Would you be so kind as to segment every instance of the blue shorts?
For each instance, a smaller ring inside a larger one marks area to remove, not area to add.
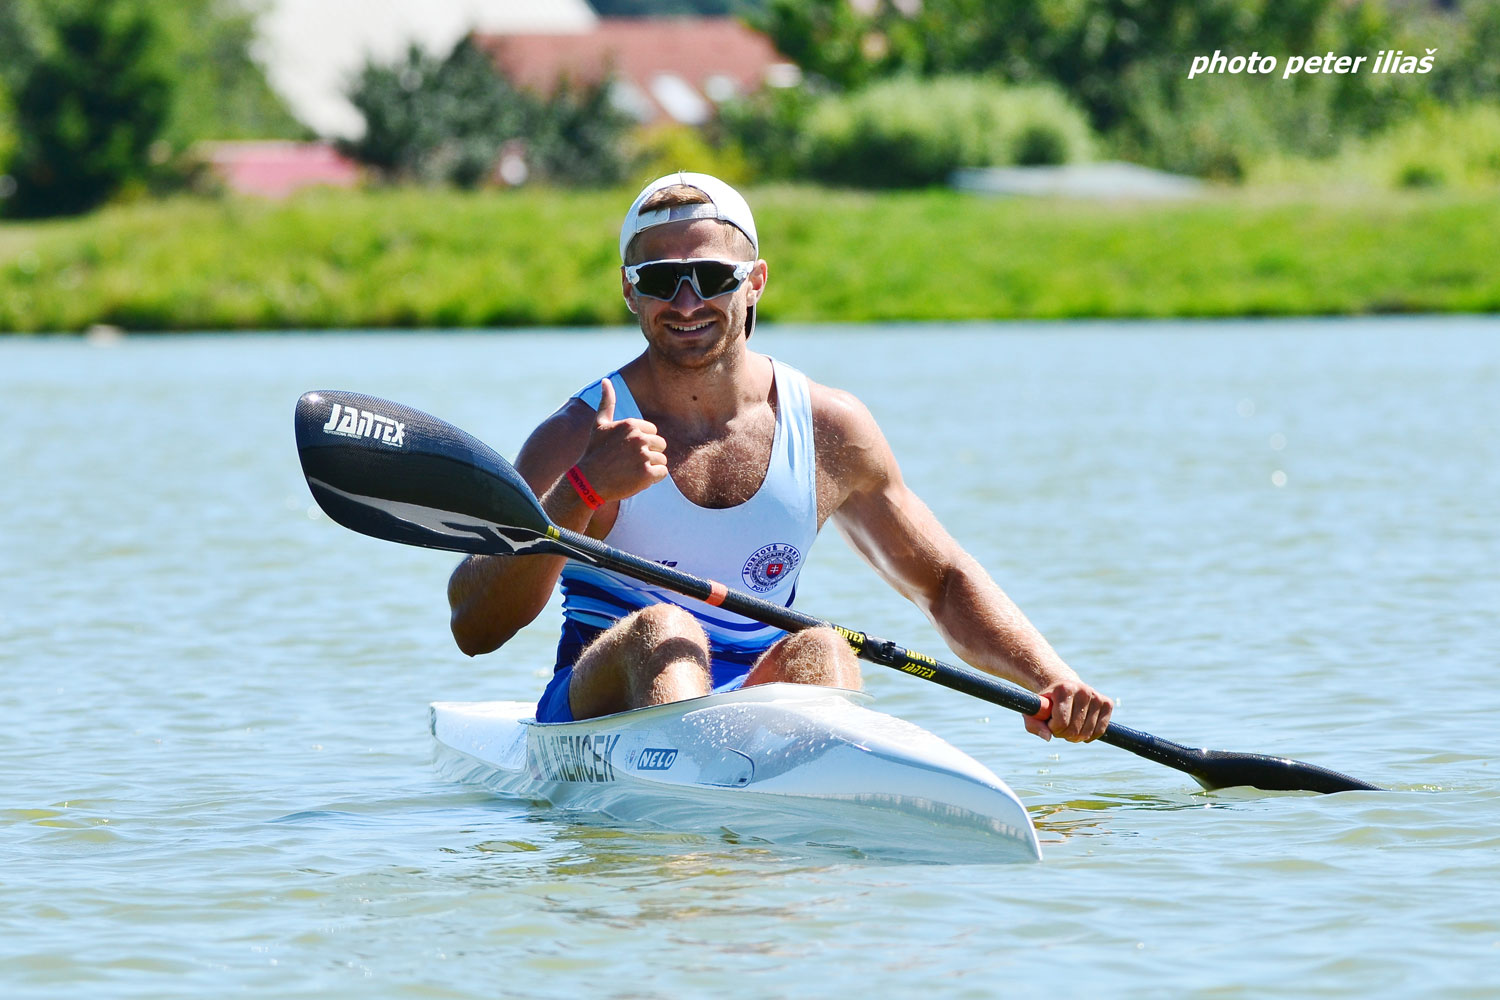
[[[574,665],[585,647],[606,630],[565,617],[559,641],[554,672],[537,704],[536,721],[544,723],[570,722],[574,720],[569,699],[569,687]],[[761,653],[730,652],[710,649],[714,693],[739,689]]]

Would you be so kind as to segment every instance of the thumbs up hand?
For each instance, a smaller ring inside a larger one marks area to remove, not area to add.
[[[614,422],[613,417],[616,397],[610,378],[604,378],[601,382],[601,396],[597,411],[597,426],[603,427]]]
[[[639,493],[667,476],[666,443],[653,423],[639,418],[614,419],[616,395],[610,380],[605,378],[593,428],[583,455],[576,464],[598,495],[606,502],[617,501]]]

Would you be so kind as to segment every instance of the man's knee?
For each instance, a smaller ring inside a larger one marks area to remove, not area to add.
[[[763,683],[776,680],[859,689],[862,683],[857,658],[845,639],[830,627],[817,627],[791,634],[778,642],[757,665],[750,678],[752,683]]]
[[[691,614],[674,605],[660,604],[642,609],[623,619],[625,666],[630,699],[633,705],[659,704],[708,693],[711,674],[708,639],[702,627]]]
[[[689,612],[673,604],[660,603],[640,609],[621,619],[617,626],[626,635],[647,647],[653,647],[671,639],[688,639],[701,643],[706,650],[708,642],[707,636],[698,620]]]
[[[853,661],[854,655],[846,640],[836,631],[828,627],[816,627],[788,635],[782,641],[786,650],[800,654],[814,655],[828,659]]]
[[[688,668],[701,669],[706,677],[709,666],[709,641],[700,623],[687,611],[672,604],[656,604],[633,612],[622,619],[601,638],[601,643],[607,643],[610,658],[622,672],[639,683],[643,675],[648,678],[665,670]]]
[[[575,717],[583,718],[650,704],[659,704],[707,693],[710,676],[709,644],[706,634],[693,615],[674,605],[658,604],[628,614],[595,640],[580,656],[570,684],[570,699]]]

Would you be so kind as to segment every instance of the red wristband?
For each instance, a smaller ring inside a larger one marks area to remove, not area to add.
[[[579,469],[576,464],[566,472],[566,477],[584,503],[592,510],[597,510],[604,502]]]

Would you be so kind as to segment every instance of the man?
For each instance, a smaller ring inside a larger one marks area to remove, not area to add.
[[[950,647],[968,663],[1042,693],[1052,705],[1049,719],[1026,718],[1026,728],[1044,739],[1092,740],[1103,732],[1114,706],[1079,678],[904,483],[894,457],[870,412],[848,392],[812,383],[799,372],[747,348],[756,306],[769,278],[749,206],[733,188],[708,175],[680,172],[648,184],[627,212],[620,238],[622,292],[647,341],[642,355],[575,395],[533,432],[514,463],[555,522],[637,554],[790,605],[803,561],[818,530],[829,518],[887,581],[926,612]],[[785,633],[609,572],[547,556],[516,558],[473,556],[460,563],[449,583],[452,631],[461,650],[471,655],[495,650],[536,617],[562,577],[565,619],[554,675],[537,708],[540,722],[586,718],[774,680],[859,688],[859,665],[848,645],[831,628]]]

